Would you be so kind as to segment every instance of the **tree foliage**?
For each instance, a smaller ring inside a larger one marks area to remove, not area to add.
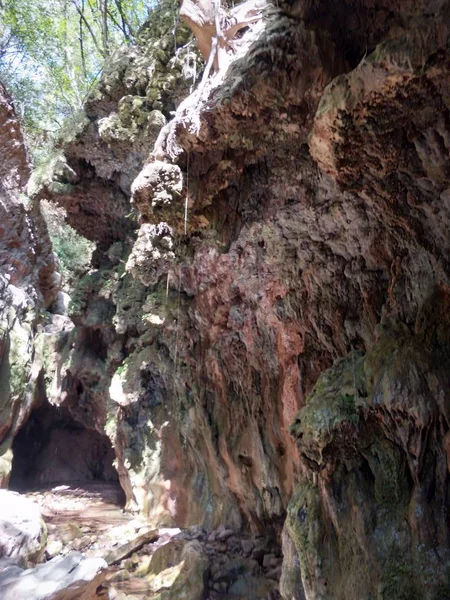
[[[63,278],[63,289],[67,292],[71,292],[75,283],[89,269],[92,254],[95,249],[95,244],[78,234],[71,226],[66,223],[66,211],[62,208],[48,201],[43,200],[40,205],[43,214],[46,221],[54,253],[57,255],[59,263],[58,269]]]
[[[45,147],[60,127],[65,117],[75,114],[82,104],[99,74],[105,59],[122,43],[133,43],[140,26],[155,2],[148,0],[0,0],[0,78],[10,90],[15,100],[17,110],[22,118],[29,144],[32,148]]]

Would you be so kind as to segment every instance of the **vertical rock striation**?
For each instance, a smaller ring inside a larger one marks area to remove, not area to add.
[[[1,485],[7,484],[11,463],[10,445],[15,434],[26,419],[33,403],[39,394],[42,357],[35,340],[40,319],[40,311],[48,308],[55,299],[58,291],[59,276],[56,272],[53,254],[45,223],[37,202],[27,205],[22,193],[29,177],[30,171],[21,131],[11,101],[4,88],[0,85],[0,145],[2,149],[2,158],[0,164],[0,477]]]
[[[447,405],[450,184],[449,1],[391,2],[301,0],[266,10],[260,24],[243,32],[242,51],[226,71],[218,71],[202,90],[189,95],[183,75],[193,62],[188,45],[174,55],[172,16],[164,21],[157,40],[123,54],[110,66],[86,108],[86,121],[40,178],[38,195],[65,205],[72,225],[99,245],[91,272],[80,282],[70,310],[76,326],[62,352],[55,378],[57,392],[76,418],[108,434],[115,448],[117,470],[128,500],[157,523],[223,525],[270,531],[278,538],[287,513],[282,591],[286,599],[435,599],[448,596],[448,409]],[[174,6],[163,3],[156,15],[173,14]]]
[[[292,431],[301,454],[304,470],[288,509],[287,531],[294,542],[300,564],[307,598],[391,598],[397,600],[409,598],[442,599],[448,592],[449,536],[446,526],[449,482],[448,461],[448,366],[449,354],[448,293],[440,291],[424,304],[412,329],[397,322],[384,322],[377,331],[377,341],[365,356],[357,352],[341,359],[321,375],[306,404],[294,421]],[[293,564],[286,564],[286,597],[296,597],[287,575]]]

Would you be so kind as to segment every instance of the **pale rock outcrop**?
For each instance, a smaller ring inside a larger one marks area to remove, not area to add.
[[[40,561],[43,556],[47,539],[47,529],[42,517],[38,506],[29,499],[22,496],[17,493],[4,490],[0,490],[0,559],[6,558],[10,561],[23,567],[27,567],[35,564]]]
[[[80,553],[73,553],[65,557],[53,559],[32,569],[24,570],[14,567],[8,567],[0,571],[0,594],[3,600],[17,600],[21,598],[31,600],[94,600],[101,597],[97,592],[101,589],[101,585],[105,577],[106,562],[100,558],[86,558]]]
[[[146,224],[141,226],[139,230],[138,237],[128,258],[126,265],[126,270],[132,274],[132,276],[146,286],[156,285],[160,280],[162,275],[166,274],[175,257],[174,251],[173,232],[169,226],[163,222],[158,225]]]

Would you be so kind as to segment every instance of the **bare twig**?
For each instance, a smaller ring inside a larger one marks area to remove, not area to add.
[[[72,0],[72,3],[76,9],[89,32],[96,48],[100,55],[104,58],[106,58],[106,54],[105,53],[101,48],[94,33],[90,24],[79,7],[76,1],[77,0]]]
[[[103,46],[106,57],[109,53],[109,49],[108,28],[108,0],[100,0],[101,18],[101,23]]]
[[[79,35],[80,51],[84,76],[86,80],[87,78],[87,74],[85,56],[84,48],[83,29],[83,20],[80,14],[79,25]],[[84,15],[84,7],[85,3],[84,0],[82,0],[82,5],[81,10]]]
[[[134,33],[133,29],[130,24],[129,20],[126,18],[125,13],[123,9],[122,0],[114,0],[116,6],[121,18],[122,24],[122,30],[126,38],[126,39],[130,41],[130,38],[134,37]],[[126,28],[128,28],[128,33],[127,35]]]

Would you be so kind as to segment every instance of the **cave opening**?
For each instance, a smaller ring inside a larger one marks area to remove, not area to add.
[[[39,405],[33,409],[28,420],[15,437],[13,444],[13,460],[9,486],[11,490],[22,492],[47,488],[57,485],[84,486],[93,483],[107,483],[116,486],[119,499],[123,496],[117,473],[113,465],[115,455],[110,441],[106,435],[85,427],[74,419],[67,408],[51,404],[45,397]]]

